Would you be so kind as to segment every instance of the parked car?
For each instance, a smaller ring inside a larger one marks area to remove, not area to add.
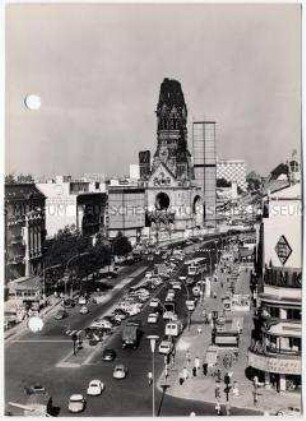
[[[88,387],[87,392],[88,395],[93,396],[97,396],[101,395],[104,389],[104,383],[103,383],[99,380],[91,380]]]
[[[159,314],[157,313],[150,313],[148,316],[147,322],[150,324],[155,324],[157,323],[159,318]]]
[[[113,372],[113,378],[118,379],[124,379],[126,377],[127,373],[127,367],[122,364],[118,364],[120,365],[116,365]]]
[[[114,310],[113,315],[116,316],[122,320],[125,320],[128,316],[128,312],[125,311],[120,308],[118,308]]]
[[[69,401],[68,408],[70,412],[74,413],[78,413],[82,412],[85,408],[86,401],[85,400],[84,396],[80,394],[74,394],[70,396]]]
[[[89,313],[89,310],[87,306],[85,305],[81,307],[79,312],[81,312],[79,313],[85,315]]]
[[[57,320],[62,320],[67,317],[68,317],[68,313],[65,311],[67,310],[61,309],[55,314],[54,319]]]
[[[103,361],[112,361],[116,358],[116,354],[115,350],[108,348],[103,351],[102,357]]]
[[[92,328],[97,328],[112,329],[113,325],[112,324],[109,320],[101,319],[97,319],[93,321],[90,326]]]
[[[173,345],[172,341],[168,339],[164,339],[160,344],[158,349],[160,354],[162,354],[167,355],[171,353],[173,349]]]

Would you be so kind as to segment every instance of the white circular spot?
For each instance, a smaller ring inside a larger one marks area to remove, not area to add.
[[[41,99],[38,95],[30,94],[25,97],[24,102],[26,107],[31,110],[38,110],[41,106]]]
[[[43,320],[39,317],[38,316],[34,316],[30,318],[28,322],[28,326],[31,331],[35,333],[41,331],[43,328],[44,324]]]

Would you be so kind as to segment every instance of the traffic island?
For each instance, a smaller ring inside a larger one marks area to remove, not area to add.
[[[102,351],[104,345],[102,342],[98,342],[96,346],[89,346],[88,342],[84,342],[81,346],[77,346],[75,352],[73,348],[73,342],[72,345],[72,350],[62,359],[56,364],[56,368],[80,368],[81,366],[89,364],[96,354]]]

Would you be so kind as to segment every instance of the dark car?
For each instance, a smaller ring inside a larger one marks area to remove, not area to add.
[[[34,394],[37,395],[43,395],[47,393],[45,387],[39,384],[35,384],[25,388],[27,394],[30,395]]]
[[[66,307],[75,307],[76,303],[75,304],[75,300],[68,298],[63,301],[63,305]]]
[[[67,317],[68,317],[68,313],[63,309],[64,310],[60,310],[55,314],[54,319],[57,320],[62,320]]]
[[[112,361],[116,358],[116,354],[115,350],[111,349],[105,349],[102,356],[103,361]]]

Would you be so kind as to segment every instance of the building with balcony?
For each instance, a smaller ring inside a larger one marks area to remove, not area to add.
[[[267,196],[264,200],[264,212],[259,234],[259,246],[257,256],[260,268],[257,268],[259,279],[257,294],[257,307],[254,322],[254,329],[252,333],[252,342],[248,355],[249,366],[253,368],[260,380],[264,382],[267,388],[274,387],[279,391],[299,389],[301,385],[302,363],[301,359],[302,341],[301,307],[302,303],[302,216],[301,185],[298,181],[285,188]]]
[[[37,188],[33,183],[20,183],[14,182],[5,184],[5,278],[6,282],[26,276],[29,276],[40,269],[42,258],[42,246],[45,236],[45,197]]]

